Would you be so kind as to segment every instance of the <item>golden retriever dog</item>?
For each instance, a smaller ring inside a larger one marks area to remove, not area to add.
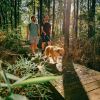
[[[57,63],[57,58],[62,57],[64,54],[64,48],[56,46],[54,46],[50,45],[46,47],[44,52],[44,56],[48,58],[51,57],[55,63],[56,61]]]

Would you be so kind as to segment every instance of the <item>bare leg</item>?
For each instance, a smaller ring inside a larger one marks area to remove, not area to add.
[[[44,52],[45,46],[45,42],[42,42],[42,54]]]
[[[44,50],[45,46],[45,42],[42,42],[42,50]]]
[[[34,46],[34,51],[36,51],[38,49],[37,44],[35,41]]]
[[[34,44],[33,42],[30,46],[32,53],[33,55],[35,52]]]
[[[48,45],[51,45],[51,41],[48,41]]]

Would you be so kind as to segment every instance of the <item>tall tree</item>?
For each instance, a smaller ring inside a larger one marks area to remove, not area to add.
[[[8,30],[9,29],[13,30],[15,27],[16,29],[20,22],[20,10],[19,12],[21,5],[21,0],[2,0],[0,3],[0,9],[2,21],[1,20],[2,26],[2,28]]]
[[[14,3],[14,28],[17,28],[17,0],[15,0]]]
[[[69,51],[69,34],[70,24],[70,20],[71,4],[71,0],[64,0],[64,22],[63,20],[64,24],[64,31],[63,29],[64,35],[64,47],[65,53],[63,59],[63,63],[62,61],[63,65],[63,78],[64,92],[65,100],[80,100],[81,97],[81,100],[88,100],[88,98],[84,90],[84,89],[81,84],[76,72],[75,71],[72,61]]]
[[[13,0],[11,0],[10,4],[11,6],[10,17],[10,21],[11,29],[12,31],[14,27],[13,20],[14,20],[13,17],[14,9],[13,11],[14,4]]]
[[[20,25],[21,19],[20,9],[21,5],[21,0],[18,0],[18,21],[17,21],[19,26],[19,23]]]
[[[53,0],[53,15],[52,28],[52,36],[54,39],[55,34],[54,30],[55,22],[55,0]]]
[[[51,0],[48,0],[48,14],[50,17],[50,6]]]
[[[88,22],[89,20],[88,25],[88,38],[90,38],[95,35],[95,10],[96,0],[88,0]]]
[[[75,37],[76,38],[77,38],[78,30],[78,14],[79,10],[78,12],[79,8],[79,0],[74,0],[74,15],[73,26],[73,30]]]
[[[35,15],[35,0],[32,0],[31,3],[32,10],[32,14]]]
[[[39,1],[40,7],[39,7],[40,9],[39,9],[39,18],[40,20],[39,20],[40,21],[40,26],[42,25],[42,18],[43,18],[43,15],[42,15],[43,14],[43,0],[41,0]],[[40,29],[40,32],[41,32],[41,29]],[[41,28],[41,27],[40,27]]]
[[[36,5],[35,0],[34,1],[34,16],[36,12],[35,11],[36,8],[35,7]]]
[[[2,26],[2,17],[0,12],[0,29]],[[0,11],[1,13],[1,9],[0,7]]]

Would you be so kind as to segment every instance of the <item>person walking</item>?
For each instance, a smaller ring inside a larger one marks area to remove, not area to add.
[[[51,32],[51,24],[49,22],[49,16],[47,14],[45,17],[44,15],[43,22],[43,23],[41,27],[41,31],[42,45],[42,53],[43,53],[45,48],[47,45],[51,45],[51,40],[50,36]]]
[[[30,43],[30,47],[33,55],[34,55],[36,50],[37,50],[37,46],[39,33],[39,27],[37,23],[36,24],[36,20],[35,16],[32,16],[31,19],[32,22],[29,24],[28,23],[27,30],[27,41],[28,39]]]

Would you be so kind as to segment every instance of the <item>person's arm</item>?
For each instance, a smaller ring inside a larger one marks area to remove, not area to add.
[[[38,36],[40,36],[40,28],[38,24],[37,23],[37,28]]]
[[[50,24],[49,31],[51,35],[51,26]]]
[[[46,33],[43,29],[43,26],[41,26],[41,33],[47,34]]]
[[[40,36],[40,28],[38,28],[38,36]]]
[[[49,31],[51,35],[51,24],[49,22]]]
[[[43,26],[41,26],[41,34],[43,31]]]

